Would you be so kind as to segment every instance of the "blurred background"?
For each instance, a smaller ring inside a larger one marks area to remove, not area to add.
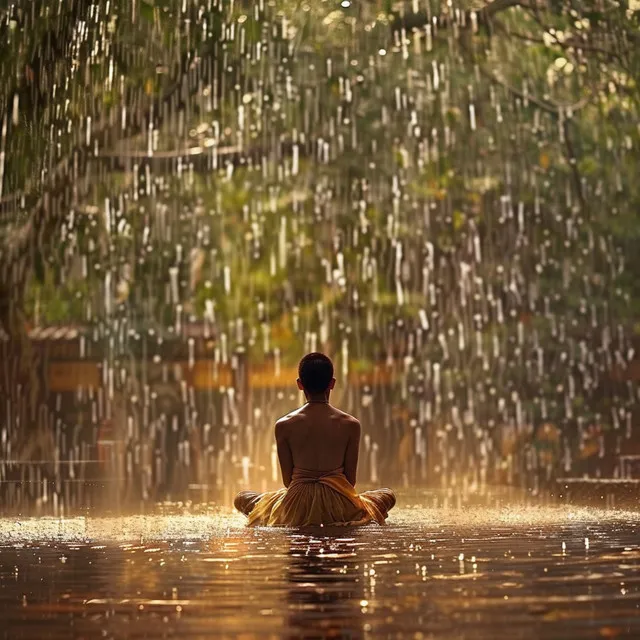
[[[638,401],[640,314],[639,133],[640,3],[605,0],[392,1],[388,0],[3,0],[0,10],[0,498],[3,510],[70,511],[88,508],[139,508],[162,501],[228,501],[238,488],[267,489],[280,483],[272,435],[275,420],[302,402],[295,385],[297,361],[308,351],[321,350],[333,357],[338,381],[332,401],[362,419],[360,482],[471,493],[503,485],[541,496],[554,494],[559,478],[633,483],[640,452]]]

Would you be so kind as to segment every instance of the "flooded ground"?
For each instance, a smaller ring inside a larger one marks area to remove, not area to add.
[[[406,504],[394,512],[387,527],[333,530],[246,530],[243,518],[230,512],[203,508],[179,514],[113,518],[5,519],[0,522],[0,638],[12,640],[54,638],[256,638],[260,637],[403,638],[595,638],[640,637],[640,514],[561,507],[430,509]]]

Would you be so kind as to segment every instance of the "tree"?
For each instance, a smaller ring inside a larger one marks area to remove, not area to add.
[[[558,473],[559,457],[536,454],[541,435],[557,434],[566,472],[579,455],[590,424],[601,424],[620,442],[637,403],[634,382],[621,376],[635,350],[638,187],[634,177],[638,151],[638,13],[622,2],[590,2],[388,3],[381,2],[256,4],[185,3],[141,1],[136,16],[113,1],[108,19],[80,1],[55,16],[54,32],[75,34],[86,17],[90,21],[65,95],[43,90],[45,119],[29,108],[23,117],[45,122],[66,107],[76,123],[53,141],[44,133],[10,130],[5,186],[34,195],[13,213],[11,251],[5,247],[5,329],[24,345],[24,316],[34,317],[35,304],[51,313],[54,298],[66,291],[58,320],[95,321],[108,341],[108,324],[161,331],[194,317],[209,321],[232,353],[239,348],[253,359],[273,358],[276,350],[295,361],[301,349],[322,348],[334,354],[341,374],[387,362],[399,381],[391,397],[408,411],[403,436],[414,443],[418,477],[429,467],[447,483],[460,475],[476,480],[504,474],[524,482]],[[22,67],[26,50],[42,51],[52,23],[43,4],[18,16],[32,28],[12,31],[31,44],[12,42],[5,69]],[[50,168],[41,181],[42,165],[18,165],[16,151],[29,143]],[[69,73],[54,47],[50,89]],[[116,343],[109,357],[114,364],[124,358],[128,343]],[[392,429],[390,412],[374,434],[378,442]],[[85,77],[90,75],[94,102],[82,100]],[[510,431],[516,434],[520,445],[509,453]],[[122,107],[127,108],[127,125],[121,126]],[[47,68],[47,60],[29,66]]]

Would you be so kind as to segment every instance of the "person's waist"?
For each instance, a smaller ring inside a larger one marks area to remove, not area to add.
[[[292,481],[319,482],[326,479],[338,477],[344,477],[344,468],[340,467],[330,470],[311,470],[298,467],[294,467],[292,477]]]

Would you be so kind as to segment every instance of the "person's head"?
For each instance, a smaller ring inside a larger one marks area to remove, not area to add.
[[[314,397],[328,397],[335,384],[334,371],[333,362],[325,355],[318,352],[313,352],[304,356],[299,363],[297,384],[299,389],[304,391],[307,398]]]

